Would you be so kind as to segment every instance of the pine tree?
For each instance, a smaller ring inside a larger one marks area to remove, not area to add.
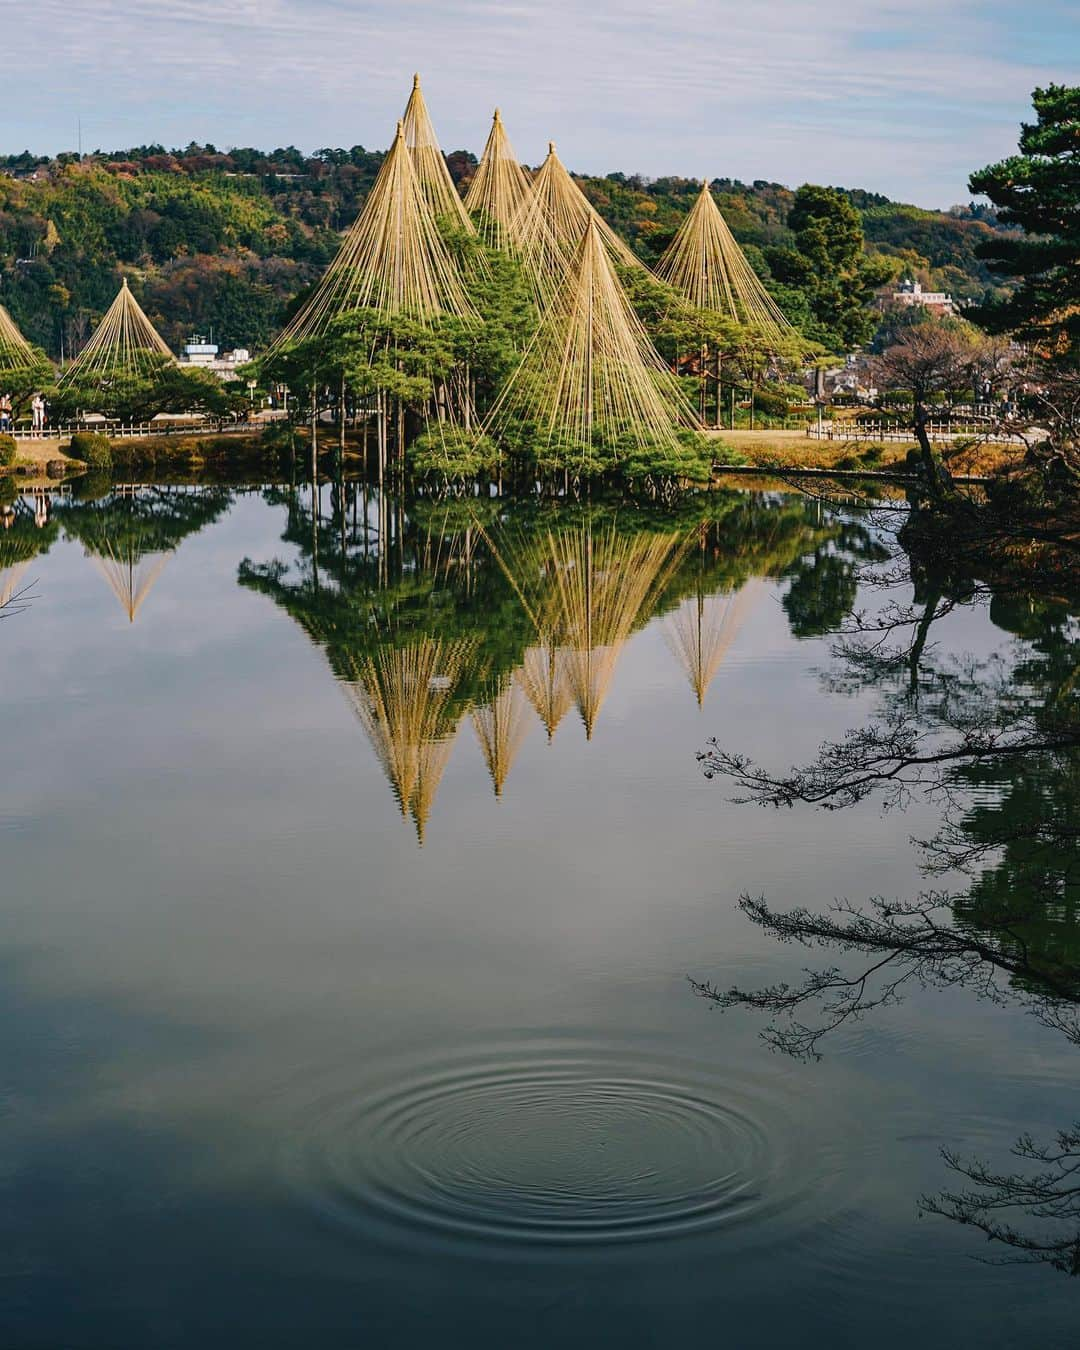
[[[1019,228],[1023,234],[998,234],[977,250],[993,271],[1020,278],[1019,286],[1008,300],[982,307],[973,318],[992,331],[1011,331],[1057,353],[1080,350],[1080,88],[1054,85],[1033,91],[1032,101],[1038,119],[1032,124],[1022,124],[1018,153],[971,175],[970,191],[987,195],[997,209],[1000,224]]]

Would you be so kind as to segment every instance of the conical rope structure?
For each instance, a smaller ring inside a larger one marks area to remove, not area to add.
[[[485,429],[499,441],[515,426],[528,428],[536,442],[552,447],[592,447],[600,445],[675,446],[680,423],[693,427],[698,424],[676,381],[654,348],[616,277],[595,218],[588,217],[574,261],[525,352],[489,414]]]
[[[500,546],[485,535],[490,550],[520,599],[540,642],[529,652],[518,679],[551,736],[568,707],[575,703],[590,740],[624,645],[636,626],[650,616],[657,597],[691,543],[677,532],[620,534],[614,525],[596,531],[588,521],[579,527],[550,531]]]
[[[514,154],[498,109],[496,108],[491,129],[479,165],[470,185],[465,200],[465,208],[476,217],[480,236],[489,247],[505,251],[512,247],[512,228],[514,220],[529,194],[529,180]]]
[[[362,210],[314,293],[274,342],[273,349],[324,333],[333,320],[352,311],[371,308],[390,315],[406,315],[428,325],[448,315],[470,320],[476,316],[455,263],[442,240],[407,149],[402,122]]]
[[[470,233],[475,233],[475,228],[451,178],[444,155],[441,150],[420,86],[420,75],[414,74],[413,86],[403,117],[404,136],[422,192],[435,218],[448,217]]]
[[[36,365],[37,359],[33,348],[19,330],[5,307],[0,304],[0,372],[19,370]]]
[[[706,596],[701,594],[684,602],[665,624],[665,636],[672,652],[685,674],[695,694],[698,705],[702,706],[710,685],[718,672],[750,609],[761,593],[761,582],[751,581],[734,594]]]
[[[476,644],[469,640],[447,642],[426,636],[403,647],[382,647],[375,656],[356,660],[342,686],[370,740],[404,815],[411,814],[421,842],[434,798],[460,725],[453,698]]]
[[[612,260],[627,266],[644,267],[628,246],[596,211],[559,159],[554,142],[550,142],[547,156],[511,224],[510,232],[514,249],[523,260],[539,300],[544,303],[557,292],[579,249],[583,235],[590,221],[595,223],[600,239]]]
[[[699,196],[655,269],[656,275],[698,308],[711,310],[739,323],[754,327],[766,336],[778,340],[791,335],[794,330],[753,270],[722,216],[709,189],[708,182],[704,182]]]
[[[86,346],[61,376],[59,383],[98,380],[118,376],[139,376],[157,368],[164,357],[174,363],[175,358],[146,315],[131,292],[125,277],[118,295],[103,317]]]
[[[523,690],[512,678],[504,679],[491,702],[473,710],[472,716],[473,726],[493,784],[495,795],[500,798],[507,776],[528,733],[527,716],[529,705]]]

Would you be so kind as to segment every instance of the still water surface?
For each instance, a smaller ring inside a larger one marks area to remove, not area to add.
[[[770,1055],[749,1015],[709,1013],[686,978],[761,984],[797,971],[800,954],[770,943],[735,907],[744,890],[784,905],[915,892],[921,883],[909,837],[934,829],[932,810],[770,813],[733,805],[694,760],[709,736],[780,768],[869,715],[875,698],[830,683],[830,637],[849,602],[849,558],[873,546],[865,526],[798,497],[735,491],[715,499],[712,524],[608,509],[421,502],[411,509],[324,487],[316,520],[309,488],[148,490],[55,504],[39,529],[21,503],[0,584],[33,585],[29,605],[0,624],[3,1069],[0,1087],[0,1345],[44,1347],[673,1346],[703,1338],[734,1346],[1068,1345],[1076,1338],[1072,1282],[1041,1270],[985,1267],[971,1233],[917,1215],[918,1197],[947,1183],[940,1147],[999,1157],[1022,1130],[1046,1135],[1080,1113],[1072,1052],[1021,1016],[958,995],[928,994],[841,1034],[813,1066]],[[1014,643],[982,610],[955,614],[943,637],[982,655]]]

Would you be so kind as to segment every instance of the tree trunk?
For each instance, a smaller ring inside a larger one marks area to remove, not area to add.
[[[927,424],[928,420],[926,406],[917,398],[914,404],[914,431],[918,445],[927,488],[932,498],[937,502],[944,500],[946,493],[946,479],[939,463],[934,456],[929,436]]]

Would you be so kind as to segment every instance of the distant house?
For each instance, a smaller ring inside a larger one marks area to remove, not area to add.
[[[921,306],[945,314],[955,314],[956,305],[950,293],[925,291],[920,283],[909,277],[900,282],[898,289],[892,293],[892,302],[905,307]]]

